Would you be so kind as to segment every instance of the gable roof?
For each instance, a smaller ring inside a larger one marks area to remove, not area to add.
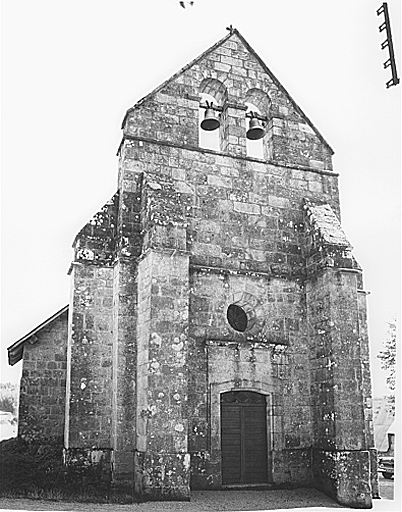
[[[151,97],[167,86],[188,69],[200,61],[213,51],[235,35],[237,36],[248,51],[258,62],[262,68],[270,77],[277,87],[288,97],[296,111],[303,117],[313,130],[317,136],[328,148],[332,155],[334,151],[319,131],[279,81],[255,51],[237,29],[230,29],[230,32],[224,37],[189,63],[182,68],[168,79],[158,86],[152,91],[142,98],[133,106],[127,110],[122,122],[122,130],[129,113],[139,107]]]
[[[67,305],[46,320],[34,329],[7,348],[8,354],[8,363],[12,366],[21,360],[23,356],[23,348],[25,343],[28,342],[31,344],[35,344],[38,340],[37,335],[40,331],[46,327],[58,318],[64,313],[68,311],[69,306]]]

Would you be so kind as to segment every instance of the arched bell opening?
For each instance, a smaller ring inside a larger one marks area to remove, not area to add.
[[[199,143],[200,147],[217,151],[222,151],[222,138],[224,135],[223,116],[221,116],[223,106],[227,98],[227,91],[225,85],[217,79],[211,78],[206,78],[200,83],[199,90],[200,97],[199,122]]]
[[[262,116],[260,109],[250,102],[244,102],[247,107],[246,116],[249,122],[248,123],[246,135],[246,152],[247,156],[262,159],[264,158],[264,151],[263,138],[265,135],[265,128],[262,121],[258,118]]]
[[[201,93],[201,99],[199,111],[199,117],[200,121],[199,126],[199,146],[206,149],[211,149],[216,151],[220,151],[220,111],[217,109],[219,105],[215,97],[209,94]]]
[[[247,156],[263,159],[269,159],[268,148],[267,142],[269,135],[267,132],[267,121],[269,118],[269,114],[271,101],[267,93],[262,90],[257,88],[254,88],[247,91],[244,103],[248,109],[246,113],[247,121],[246,144]]]

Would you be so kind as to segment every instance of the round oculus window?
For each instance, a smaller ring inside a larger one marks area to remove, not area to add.
[[[248,323],[248,319],[246,314],[244,310],[239,306],[235,304],[231,304],[228,308],[227,313],[227,318],[229,323],[231,327],[237,331],[242,332],[246,330]]]

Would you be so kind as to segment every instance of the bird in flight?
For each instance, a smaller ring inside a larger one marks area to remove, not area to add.
[[[194,3],[194,1],[179,1],[179,3],[182,8],[186,8],[186,4],[190,5],[191,7]]]

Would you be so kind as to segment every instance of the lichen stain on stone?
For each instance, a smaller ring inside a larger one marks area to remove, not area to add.
[[[152,360],[149,364],[149,372],[152,373],[156,373],[160,371],[160,364],[158,361],[154,360]]]
[[[151,338],[150,340],[152,345],[153,345],[158,349],[160,349],[162,345],[162,340],[161,336],[158,335],[158,333],[154,332],[151,334]]]

